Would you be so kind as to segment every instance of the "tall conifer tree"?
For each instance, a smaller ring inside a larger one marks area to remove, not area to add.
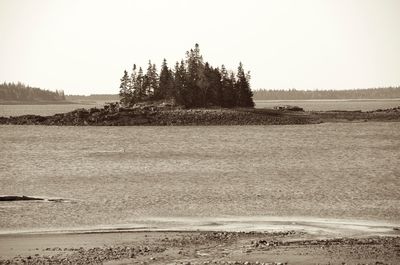
[[[241,107],[254,107],[254,102],[252,98],[253,94],[250,88],[249,79],[250,79],[250,75],[249,73],[245,74],[242,63],[240,62],[238,69],[237,76],[236,88],[238,96],[237,102],[236,106],[237,105]]]
[[[179,65],[178,61],[175,66],[175,70],[174,81],[176,93],[176,100],[178,104],[183,105],[187,107],[189,106],[188,94],[187,75],[186,69],[185,66],[183,59]]]
[[[146,96],[144,84],[144,78],[143,71],[141,67],[139,67],[139,70],[136,79],[135,85],[136,97],[138,102],[142,101],[146,99]]]
[[[173,75],[172,71],[168,68],[166,59],[164,59],[162,64],[160,73],[159,90],[156,97],[158,99],[167,98],[165,99],[169,99],[174,98],[176,93],[175,90],[174,84]]]
[[[156,66],[149,61],[147,71],[143,78],[143,85],[144,95],[143,99],[153,99],[154,93],[154,92],[158,90],[158,75],[156,71]]]
[[[234,80],[231,79],[232,75],[229,74],[224,65],[222,65],[221,68],[221,75],[222,95],[222,99],[221,106],[228,108],[234,107],[235,106],[234,95],[235,91],[234,90]]]
[[[132,72],[130,76],[129,93],[129,104],[132,105],[137,101],[136,98],[135,85],[137,73],[136,66],[136,64],[134,64],[132,68]]]
[[[120,86],[120,92],[119,90],[120,100],[121,104],[125,106],[128,105],[129,105],[129,93],[130,79],[126,70],[124,70],[124,74],[122,78],[119,80],[121,81]]]

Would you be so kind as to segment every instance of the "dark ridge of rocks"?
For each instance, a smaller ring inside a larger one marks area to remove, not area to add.
[[[249,108],[227,109],[216,108],[206,109],[183,109],[178,106],[162,103],[141,103],[129,108],[120,107],[118,103],[112,103],[101,108],[79,109],[66,113],[57,114],[50,116],[26,115],[11,117],[0,117],[0,124],[27,125],[45,125],[68,126],[127,126],[150,125],[160,126],[189,125],[278,125],[301,124],[314,124],[324,122],[365,121],[400,121],[400,107],[390,109],[364,112],[360,111],[317,111],[305,112],[299,109],[257,109]]]
[[[390,244],[400,241],[395,237],[391,237],[393,238],[388,237],[383,240],[379,238],[336,238],[330,239],[308,240],[299,240],[287,241],[265,240],[263,239],[251,242],[250,247],[255,248],[270,248],[284,246],[327,246],[342,245],[340,246],[347,245],[351,246],[362,245],[392,245]]]
[[[251,231],[249,232],[203,232],[193,233],[189,235],[185,235],[180,237],[172,238],[172,239],[167,237],[161,240],[163,242],[174,245],[184,245],[189,243],[194,244],[197,242],[201,243],[205,241],[212,241],[221,243],[224,242],[228,242],[234,240],[252,237],[257,236],[267,236],[270,238],[283,238],[296,235],[298,236],[305,235],[305,232],[298,231],[292,230],[287,231],[260,232]]]
[[[0,124],[31,125],[47,125],[70,126],[122,126],[145,125],[238,125],[301,124],[319,123],[318,118],[310,117],[309,116],[289,111],[285,111],[261,109],[193,109],[184,109],[166,104],[142,104],[127,108],[120,107],[116,102],[105,106],[104,108],[78,109],[67,113],[57,114],[50,116],[26,115],[11,117],[0,117]]]

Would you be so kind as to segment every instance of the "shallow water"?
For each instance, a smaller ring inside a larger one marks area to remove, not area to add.
[[[24,195],[48,198],[65,198],[65,202],[36,201],[0,202],[0,231],[110,226],[125,227],[156,218],[206,218],[210,220],[223,217],[233,219],[237,216],[249,218],[256,216],[267,217],[281,216],[331,218],[355,220],[386,221],[392,223],[400,223],[400,123],[329,123],[316,125],[286,126],[139,127],[58,127],[36,126],[0,126],[0,195]]]

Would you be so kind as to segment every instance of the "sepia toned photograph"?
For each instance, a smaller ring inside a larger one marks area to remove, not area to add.
[[[110,265],[149,264],[162,265],[400,265],[400,0],[16,0],[0,0],[0,265],[24,264],[39,265],[105,264]]]

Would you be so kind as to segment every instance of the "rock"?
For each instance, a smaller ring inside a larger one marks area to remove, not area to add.
[[[89,108],[89,113],[92,114],[99,112],[100,112],[100,109],[96,108],[91,108],[90,110]]]
[[[37,200],[44,200],[43,198],[39,198],[27,196],[23,195],[24,196],[11,195],[5,196],[0,196],[0,201],[20,201]]]
[[[296,106],[286,105],[283,105],[279,106],[274,106],[273,108],[276,110],[283,110],[296,111],[300,111],[304,112],[304,109],[300,107]]]

